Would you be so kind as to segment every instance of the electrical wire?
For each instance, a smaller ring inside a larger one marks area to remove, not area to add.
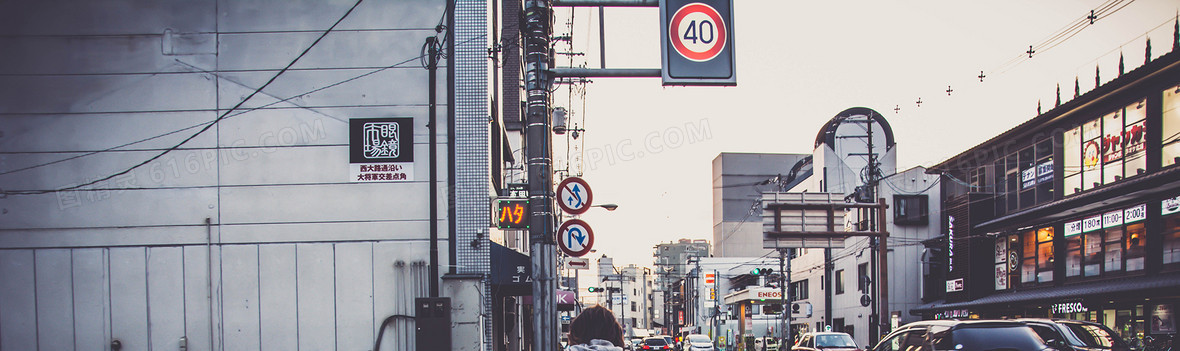
[[[419,55],[390,65],[318,88],[256,107],[241,109],[236,113],[225,116],[225,119],[231,118],[254,111],[268,109],[272,106],[338,86],[390,69],[398,68],[412,61],[420,59]],[[64,159],[49,162],[0,173],[0,175],[4,175],[51,165],[100,153],[111,152],[133,145],[156,139],[188,130],[203,126],[207,126],[217,122],[215,121],[201,123],[151,137],[99,150],[91,151]],[[72,189],[40,190],[22,191],[34,194],[40,194],[77,189],[88,185],[84,184]],[[371,107],[380,105],[356,105],[354,106],[319,106],[299,107],[307,109],[347,107]],[[4,191],[0,194],[6,195],[27,195],[14,191]],[[467,40],[470,41],[480,39],[485,36],[480,36]],[[105,181],[100,179],[94,183]],[[388,105],[392,106],[402,106],[400,105]],[[125,172],[114,176],[125,174]]]
[[[154,156],[120,172],[88,182],[55,190],[9,191],[4,191],[3,195],[29,195],[42,194],[60,191],[73,190],[103,182],[128,173],[151,162],[180,147],[208,130],[220,121],[225,119],[234,111],[272,83],[303,57],[325,37],[364,1],[358,0],[353,6],[331,26],[280,71],[272,77],[265,83],[213,121],[207,124],[198,131],[167,150],[161,152]]]

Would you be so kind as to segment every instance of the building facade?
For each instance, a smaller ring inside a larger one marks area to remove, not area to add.
[[[918,318],[908,315],[908,310],[922,304],[922,241],[937,237],[941,228],[937,220],[939,192],[939,178],[918,167],[898,172],[896,168],[897,149],[891,126],[885,118],[872,109],[857,107],[842,111],[822,126],[816,138],[812,154],[800,159],[781,182],[788,185],[780,189],[793,192],[832,193],[848,202],[876,202],[879,198],[888,206],[887,217],[879,220],[874,212],[852,213],[841,226],[861,226],[881,222],[889,234],[887,267],[877,268],[874,243],[867,237],[849,237],[842,247],[797,249],[795,258],[791,260],[789,290],[794,298],[791,307],[798,305],[806,311],[793,314],[790,324],[795,334],[829,329],[850,333],[860,345],[870,345],[883,330]],[[755,215],[762,224],[755,235],[728,238],[725,245],[758,247],[757,257],[777,257],[773,250],[763,249],[763,233],[770,218],[765,218],[761,210]],[[888,316],[876,317],[873,308],[878,297],[872,291],[880,269],[888,275]],[[753,277],[743,277],[735,296],[742,296],[741,289],[752,291],[766,288],[767,284],[751,284]],[[782,328],[753,329],[749,335],[787,336]],[[768,311],[781,311],[781,307],[774,307]],[[739,169],[727,172],[743,174]]]
[[[791,188],[800,181],[811,175],[811,156],[806,154],[733,153],[723,152],[712,160],[713,198],[713,257],[757,257],[770,252],[761,246],[762,229],[760,219],[761,211],[759,200],[763,191],[779,191]]]
[[[684,298],[683,290],[685,277],[692,267],[690,261],[710,256],[711,246],[707,240],[701,239],[681,239],[676,242],[663,243],[656,245],[653,249],[655,283],[653,302],[653,328],[664,328],[666,333],[671,333],[679,330],[679,326],[685,325],[685,319],[682,315],[684,311]]]
[[[916,311],[926,318],[971,318],[1056,317],[1095,321],[1109,326],[1132,342],[1148,336],[1171,338],[1176,332],[1174,311],[1180,299],[1180,221],[1176,215],[1180,193],[1180,142],[1180,53],[1174,49],[1129,72],[1112,74],[1115,78],[932,168],[943,176],[944,198],[944,239],[926,243],[944,270],[928,277],[927,285],[945,284],[944,299],[936,299]]]
[[[4,2],[0,64],[1,197],[5,219],[0,228],[0,350],[104,349],[116,344],[127,350],[188,348],[210,350],[368,349],[383,334],[383,349],[411,349],[415,346],[414,299],[433,295],[452,298],[452,328],[445,330],[456,348],[491,350],[489,198],[498,193],[500,165],[493,158],[499,122],[489,123],[487,1],[446,1],[330,2],[164,0],[151,1]],[[448,54],[433,83],[429,82],[427,37]]]

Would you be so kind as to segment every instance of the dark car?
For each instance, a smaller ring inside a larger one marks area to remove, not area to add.
[[[914,322],[898,328],[881,340],[872,350],[878,351],[1038,351],[1055,349],[1048,345],[1024,322],[996,320],[972,320],[962,321],[940,320]]]
[[[654,337],[645,338],[641,346],[641,350],[674,350],[674,346],[663,337],[658,336]]]
[[[1128,351],[1131,347],[1112,330],[1101,324],[1084,321],[1057,319],[1018,319],[1028,325],[1048,344],[1059,350],[1085,351],[1094,350]]]

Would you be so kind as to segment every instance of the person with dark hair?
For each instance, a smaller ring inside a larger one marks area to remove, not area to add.
[[[598,304],[582,311],[569,325],[569,337],[570,345],[566,350],[573,351],[622,351],[623,339],[623,330],[612,312]]]

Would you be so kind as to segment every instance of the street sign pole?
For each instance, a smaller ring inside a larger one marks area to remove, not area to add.
[[[553,234],[555,229],[551,144],[549,109],[549,93],[553,80],[549,71],[552,11],[549,0],[525,0],[522,32],[525,57],[525,85],[527,93],[526,124],[526,158],[528,165],[528,188],[530,216],[529,234],[533,305],[533,337],[532,351],[556,351],[559,344],[559,315],[556,307],[556,247]]]

